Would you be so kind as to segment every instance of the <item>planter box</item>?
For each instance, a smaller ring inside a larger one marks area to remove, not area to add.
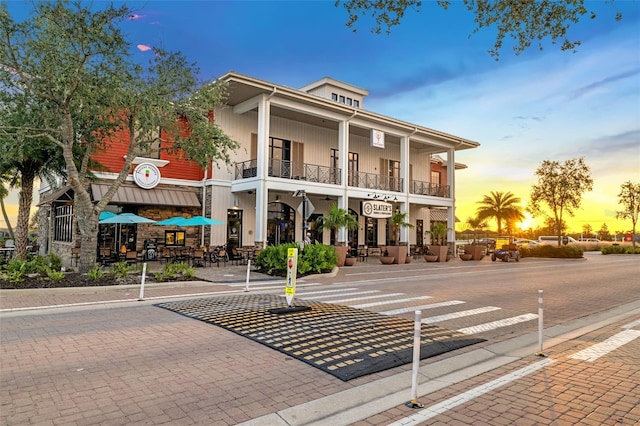
[[[467,245],[463,247],[465,254],[471,254],[472,256],[472,260],[481,260],[483,257],[483,250],[485,246],[479,245]]]
[[[436,255],[425,255],[423,256],[426,262],[437,262],[438,258],[438,256]]]
[[[408,246],[404,245],[398,246],[386,246],[386,249],[389,255],[394,257],[395,259],[393,263],[404,264],[407,257]]]
[[[438,257],[438,262],[446,262],[447,260],[448,250],[448,246],[437,246],[433,245],[435,246],[430,246],[431,251],[435,253]]]
[[[334,246],[337,260],[337,262],[336,266],[340,267],[344,266],[347,252],[348,252],[349,248],[345,246]]]
[[[392,256],[380,256],[379,259],[382,264],[390,264],[394,263],[395,258]]]
[[[345,259],[344,266],[353,266],[356,262],[357,258],[355,257],[346,257]]]

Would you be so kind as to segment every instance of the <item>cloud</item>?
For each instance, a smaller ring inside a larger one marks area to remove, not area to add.
[[[587,95],[593,92],[598,91],[604,87],[609,86],[610,84],[636,76],[640,73],[640,68],[636,68],[628,71],[616,74],[579,88],[567,94],[567,100],[572,101]]]
[[[137,47],[139,50],[144,52],[148,51],[152,49],[151,47],[143,44],[138,44]]]

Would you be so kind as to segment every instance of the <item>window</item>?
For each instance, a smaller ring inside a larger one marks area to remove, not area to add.
[[[340,103],[344,104],[345,102],[345,96],[341,95],[340,94],[339,101]]]
[[[347,105],[351,106],[353,101],[352,98],[346,98],[347,104]]]
[[[431,171],[431,183],[439,185],[441,182],[441,173],[438,171]]]
[[[337,102],[338,100],[338,95],[336,93],[332,93],[332,100]]]
[[[73,228],[74,210],[73,205],[64,205],[55,207],[54,230],[54,241],[67,242],[72,242],[73,238]]]
[[[359,100],[354,100],[353,102],[353,106],[356,108],[360,108],[360,104]]]
[[[177,231],[165,231],[165,246],[185,246],[185,231]]]

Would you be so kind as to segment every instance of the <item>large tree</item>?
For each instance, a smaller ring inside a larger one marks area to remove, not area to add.
[[[534,216],[541,215],[551,219],[555,225],[555,234],[558,238],[558,246],[561,246],[561,238],[563,231],[564,215],[573,216],[580,205],[584,192],[592,190],[593,182],[590,169],[582,158],[568,160],[564,162],[544,160],[535,172],[539,182],[532,187],[530,198],[529,209]]]
[[[510,192],[505,193],[498,191],[492,191],[489,195],[485,195],[482,200],[478,202],[480,205],[477,209],[477,218],[481,220],[491,219],[495,219],[497,223],[497,230],[498,234],[502,234],[502,225],[503,221],[516,219],[521,220],[525,218],[521,207],[517,204],[521,203],[521,199]]]
[[[549,37],[553,45],[560,43],[562,50],[574,50],[582,43],[578,40],[570,40],[567,35],[569,28],[587,15],[592,19],[596,17],[596,13],[585,8],[585,0],[463,0],[466,9],[474,15],[477,26],[472,33],[488,27],[494,27],[497,31],[495,44],[488,52],[497,59],[505,38],[510,37],[516,41],[513,49],[516,56],[535,43],[539,49],[543,49],[542,41]],[[335,5],[343,5],[349,16],[346,25],[355,31],[360,16],[371,16],[376,22],[370,30],[378,35],[384,29],[388,35],[394,26],[399,25],[408,9],[422,10],[423,0],[336,0]],[[436,5],[446,10],[451,4],[451,0],[439,0],[435,2],[424,2],[429,5]],[[619,12],[615,12],[615,19],[620,20],[623,15]]]
[[[0,131],[0,150],[3,154],[0,160],[0,174],[13,173],[12,185],[19,188],[19,204],[17,224],[15,238],[15,256],[25,260],[27,252],[30,212],[33,199],[33,190],[36,177],[43,179],[51,179],[55,176],[64,175],[65,167],[61,148],[43,137],[37,138],[28,138],[21,132],[12,132]],[[29,101],[33,98],[23,92],[5,93],[0,94],[2,102],[5,108],[0,109],[0,121],[6,126],[17,128],[29,128],[42,127],[46,124],[41,121],[43,116],[37,105],[30,105]]]
[[[171,150],[181,150],[203,168],[215,161],[230,162],[230,152],[238,147],[212,120],[211,111],[224,101],[225,88],[216,82],[201,85],[197,80],[198,69],[180,54],[154,49],[148,65],[144,67],[134,62],[129,53],[131,47],[119,29],[119,25],[133,14],[127,6],[115,7],[111,5],[97,11],[79,1],[58,0],[53,2],[35,2],[31,19],[15,23],[4,4],[0,7],[0,82],[10,91],[27,93],[40,103],[46,128],[23,127],[18,129],[5,127],[6,131],[20,132],[26,138],[45,138],[62,148],[69,183],[75,194],[74,208],[81,239],[80,272],[86,272],[95,264],[99,214],[111,200],[130,172],[134,158],[143,155],[154,145],[169,146]],[[102,199],[94,204],[91,197],[88,179],[91,155],[109,147],[111,138],[118,134],[127,134],[128,150],[124,165]],[[76,162],[77,154],[82,158]]]
[[[618,196],[619,198],[619,203],[623,208],[625,210],[617,212],[617,218],[624,219],[630,219],[632,223],[633,245],[634,250],[636,246],[635,236],[637,223],[640,212],[640,183],[635,183],[628,181],[621,185],[621,191]]]

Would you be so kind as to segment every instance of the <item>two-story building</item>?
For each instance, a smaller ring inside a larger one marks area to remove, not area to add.
[[[116,194],[108,209],[115,213],[130,212],[156,220],[177,216],[202,215],[223,221],[224,225],[184,229],[146,225],[101,227],[100,245],[116,247],[124,241],[132,249],[142,250],[144,240],[155,239],[162,245],[177,238],[186,245],[211,246],[226,244],[233,246],[258,246],[303,240],[307,230],[313,239],[328,244],[336,241],[373,247],[393,243],[388,221],[377,207],[382,206],[408,213],[408,220],[415,228],[401,228],[399,242],[420,246],[428,242],[427,232],[432,221],[446,221],[450,230],[449,240],[453,242],[455,201],[455,170],[466,167],[455,162],[455,151],[479,147],[476,142],[365,110],[364,103],[369,91],[326,77],[297,90],[232,72],[219,78],[228,84],[229,96],[225,106],[215,110],[213,119],[229,136],[240,144],[233,165],[215,164],[205,170],[175,154],[158,149],[135,161],[137,168]],[[74,243],[72,224],[73,209],[68,186],[54,192],[47,188],[41,204],[48,231],[44,245],[56,251]],[[361,228],[346,235],[332,235],[329,231],[317,232],[316,221],[333,204],[346,209],[358,218]],[[95,174],[105,182],[91,184],[93,198],[98,201],[106,191],[108,180],[114,179],[123,164],[126,147],[115,144],[108,152],[97,156],[97,160],[108,168]],[[152,184],[139,179],[141,168]]]

